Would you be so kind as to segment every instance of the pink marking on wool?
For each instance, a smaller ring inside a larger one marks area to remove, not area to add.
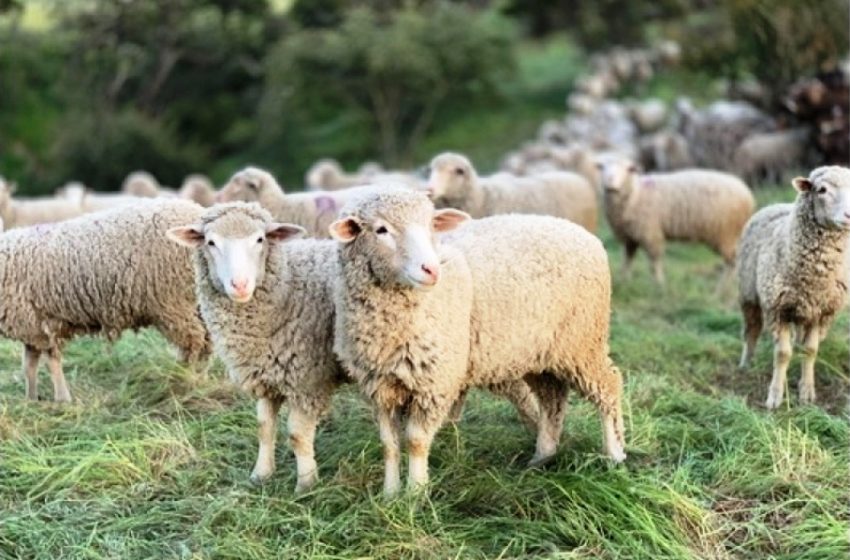
[[[652,188],[656,186],[655,182],[652,178],[648,176],[645,176],[641,178],[641,186],[648,188]]]
[[[315,197],[314,201],[318,214],[332,213],[336,212],[337,208],[336,202],[332,197],[324,195]]]

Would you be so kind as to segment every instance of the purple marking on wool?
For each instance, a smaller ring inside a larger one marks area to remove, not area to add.
[[[655,182],[651,177],[645,176],[641,178],[641,184],[643,187],[652,188],[655,186]]]
[[[314,201],[318,214],[332,213],[337,211],[337,206],[335,200],[329,196],[323,195],[321,196],[317,196]]]

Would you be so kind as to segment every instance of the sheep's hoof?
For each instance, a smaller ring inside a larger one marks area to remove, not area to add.
[[[301,481],[301,480],[298,481],[295,488],[295,494],[300,495],[304,494],[312,490],[318,480],[318,477],[313,477],[308,480]]]
[[[260,486],[266,483],[271,477],[271,473],[265,474],[260,474],[256,472],[252,472],[249,478],[250,483],[256,486]]]
[[[778,408],[782,403],[782,399],[783,401],[782,395],[778,395],[771,391],[768,396],[767,400],[765,404],[766,408],[770,410],[774,410]]]
[[[607,456],[615,463],[619,464],[625,461],[627,457],[626,452],[621,448],[616,449],[608,451]]]
[[[540,456],[535,455],[528,463],[528,468],[541,468],[552,463],[556,457],[553,453],[548,455]]]
[[[799,392],[799,400],[800,404],[813,404],[816,400],[816,396],[815,392],[814,387],[808,386],[801,386]]]

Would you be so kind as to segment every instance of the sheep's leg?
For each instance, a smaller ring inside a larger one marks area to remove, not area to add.
[[[659,286],[665,286],[665,275],[663,267],[663,253],[653,253],[655,252],[649,254],[652,271],[654,279]]]
[[[315,458],[314,444],[316,431],[319,421],[319,415],[294,406],[290,410],[288,418],[288,424],[289,440],[296,459],[297,481],[295,492],[302,493],[311,489],[318,480],[318,468]]]
[[[619,370],[607,357],[605,363],[597,369],[583,371],[578,369],[574,384],[583,395],[596,406],[599,413],[602,426],[603,442],[603,452],[615,462],[620,463],[626,459],[625,446],[625,432],[622,405],[623,382]]]
[[[26,397],[30,400],[38,400],[38,368],[41,352],[33,347],[25,344],[24,348],[22,368],[24,372],[26,381]]]
[[[447,409],[439,410],[432,402],[426,410],[415,404],[412,408],[407,424],[406,434],[409,459],[408,468],[408,490],[414,490],[424,487],[429,482],[428,460],[433,440],[442,423],[442,419],[446,416]]]
[[[48,352],[48,359],[47,364],[52,380],[54,391],[54,401],[59,402],[71,402],[71,395],[62,368],[62,355],[61,350],[54,348]]]
[[[758,340],[763,327],[763,321],[762,312],[760,306],[751,304],[743,304],[742,309],[744,323],[742,335],[744,345],[740,362],[739,368],[744,369],[748,368],[754,355]]]
[[[802,364],[802,373],[799,388],[799,402],[802,404],[807,404],[815,402],[815,364],[820,341],[820,329],[818,325],[811,325],[805,330],[803,346],[804,348],[804,354]]]
[[[536,431],[540,420],[540,408],[536,397],[533,390],[527,382],[523,381],[507,381],[491,385],[487,388],[494,394],[505,398],[513,404],[523,423],[529,430]]]
[[[535,453],[528,466],[540,466],[549,462],[555,456],[563,427],[563,422],[567,407],[568,384],[549,373],[526,376],[526,380],[537,398],[539,409],[539,415]]]
[[[777,328],[774,338],[774,351],[773,374],[769,389],[766,405],[767,409],[776,409],[782,403],[786,381],[787,369],[792,356],[791,333],[790,326],[784,323],[780,323]]]
[[[267,398],[261,398],[257,400],[256,409],[258,425],[258,434],[259,446],[257,459],[249,480],[255,484],[261,484],[270,478],[275,469],[275,444],[277,428],[277,419],[281,402],[276,400]]]
[[[628,281],[631,277],[633,264],[639,245],[633,241],[629,240],[624,243],[624,251],[621,276]]]
[[[377,416],[380,437],[384,450],[385,475],[384,480],[384,494],[388,497],[392,497],[398,494],[401,485],[400,478],[400,430],[399,411],[395,409],[379,408]]]
[[[458,396],[452,405],[450,410],[448,416],[449,421],[456,424],[461,421],[466,398],[467,396],[467,391],[462,391]]]

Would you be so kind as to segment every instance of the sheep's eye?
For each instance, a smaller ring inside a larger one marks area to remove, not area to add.
[[[380,235],[388,233],[388,229],[385,226],[381,226],[376,229],[376,233]]]
[[[260,236],[262,237],[258,237],[257,242],[258,244],[262,244],[264,240],[264,237]]]
[[[822,195],[827,193],[827,187],[821,186],[816,189],[816,193]]]
[[[460,176],[464,175],[465,173],[465,171],[461,168],[456,168],[455,171],[456,174]]]
[[[250,189],[257,190],[258,188],[258,184],[254,182],[250,181],[247,184]]]
[[[215,247],[215,242],[211,239],[207,241],[207,245],[210,247]]]

